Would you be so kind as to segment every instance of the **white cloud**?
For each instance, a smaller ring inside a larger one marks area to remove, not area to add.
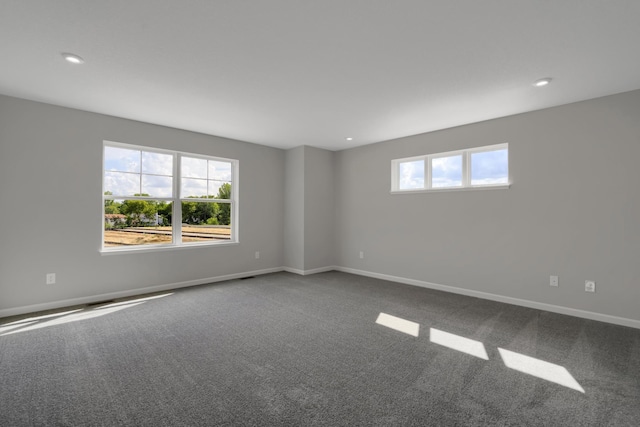
[[[231,162],[224,162],[209,160],[208,163],[208,171],[209,173],[208,178],[210,179],[222,181],[231,181]]]
[[[508,153],[507,149],[502,149],[493,151],[474,153],[471,156],[471,177],[472,185],[503,184],[508,182]]]
[[[205,159],[186,157],[183,156],[181,160],[181,176],[191,178],[200,178],[207,179],[207,160]]]
[[[399,189],[411,189],[424,188],[424,160],[417,160],[419,161],[404,162],[399,164]]]
[[[140,175],[134,173],[116,172],[106,171],[104,178],[104,191],[110,191],[113,195],[128,196],[141,193],[140,182]]]
[[[142,152],[142,173],[169,176],[173,176],[173,155],[153,152]]]
[[[457,156],[443,157],[432,159],[432,188],[457,187],[462,185],[462,155],[455,155]]]
[[[140,167],[141,163],[140,160],[141,152],[138,150],[134,150],[116,147],[105,146],[104,157],[104,164],[105,170],[111,171],[130,172],[140,172]]]
[[[201,179],[183,178],[181,182],[182,182],[181,191],[181,197],[185,198],[188,197],[201,197],[207,195],[207,179]]]
[[[154,197],[172,197],[172,183],[173,179],[170,177],[150,175],[142,175],[142,194],[148,194]]]

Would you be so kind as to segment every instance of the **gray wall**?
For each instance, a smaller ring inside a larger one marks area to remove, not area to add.
[[[286,151],[285,214],[285,235],[284,266],[299,273],[320,268],[332,267],[334,263],[334,187],[333,170],[334,152],[308,146],[301,146]]]
[[[640,320],[640,196],[640,91],[627,93],[362,147],[336,153],[336,183],[337,265],[360,270],[632,319]],[[402,194],[390,195],[390,164],[392,159],[500,143],[509,142],[512,188],[504,190]],[[597,293],[590,294],[583,292],[586,278],[597,281]],[[560,288],[548,287],[551,274],[560,276]],[[365,259],[359,259],[358,251],[365,251]]]
[[[283,263],[285,152],[278,149],[33,102],[0,96],[0,192],[2,203],[2,218],[0,222],[0,310],[156,286],[281,267]],[[100,255],[101,233],[101,169],[103,139],[238,159],[240,163],[240,195],[239,244],[234,245],[121,255]],[[45,285],[45,275],[48,271],[57,273],[57,285]],[[254,251],[260,251],[261,259],[255,260]]]
[[[637,303],[640,299],[640,203],[637,186],[640,182],[640,90],[608,97],[333,153],[310,147],[299,147],[288,151],[38,103],[0,96],[0,192],[3,208],[0,223],[0,312],[20,307],[250,272],[289,267],[303,272],[333,266],[437,284],[630,319],[640,320]],[[101,153],[103,139],[240,159],[240,243],[236,245],[128,255],[100,255]],[[390,195],[390,162],[394,158],[509,142],[512,189]],[[583,291],[585,279],[597,281],[597,294],[588,294]],[[47,272],[57,272],[57,285],[44,285]],[[548,287],[550,274],[560,275],[560,288]]]
[[[300,271],[304,270],[304,186],[305,182],[304,177],[305,164],[304,159],[304,147],[300,146],[286,151],[285,195],[284,218],[284,266]]]
[[[305,166],[304,173],[305,179],[304,204],[305,218],[304,223],[305,233],[304,270],[311,270],[334,265],[335,244],[334,235],[335,216],[334,201],[334,173],[333,166],[335,153],[322,149],[306,146],[305,151]]]

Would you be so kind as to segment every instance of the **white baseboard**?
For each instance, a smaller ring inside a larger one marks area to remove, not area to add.
[[[338,271],[431,289],[516,305],[531,308],[624,326],[640,329],[640,321],[626,318],[549,304],[537,302],[461,288],[401,277],[338,266],[328,266],[309,270],[296,269],[289,267],[279,267],[180,282],[84,297],[31,305],[0,310],[0,318],[5,317],[78,305],[119,298],[124,298],[149,293],[158,292],[205,284],[283,271],[301,275],[308,275],[331,271]]]
[[[345,267],[337,266],[333,268],[338,271],[395,282],[426,288],[458,294],[515,305],[587,319],[640,329],[640,321],[626,318],[571,308],[526,300],[494,294],[427,282],[419,280],[400,277]]]
[[[325,266],[327,267],[322,267],[308,270],[304,270],[296,269],[289,267],[283,267],[284,271],[300,275],[308,275],[337,270],[335,266]]]
[[[266,269],[206,278],[141,288],[70,299],[5,309],[0,310],[0,318],[5,317],[30,313],[67,307],[92,303],[107,300],[130,297],[149,293],[166,291],[176,289],[193,286],[241,278],[283,271],[282,267]]]

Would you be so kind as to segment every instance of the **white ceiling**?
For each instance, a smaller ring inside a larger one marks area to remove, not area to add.
[[[0,93],[33,100],[283,148],[308,145],[335,150],[451,127],[640,88],[640,0],[232,0],[224,1],[202,0],[1,0],[0,5]],[[60,52],[74,52],[87,62],[75,66],[63,61]],[[532,87],[533,80],[549,76],[555,80],[545,88]]]

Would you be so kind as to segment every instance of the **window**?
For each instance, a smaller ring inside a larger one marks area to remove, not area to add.
[[[483,150],[474,151],[470,153],[471,166],[470,177],[472,186],[492,185],[501,184],[508,184],[508,147],[504,145],[504,148]]]
[[[417,160],[413,160],[409,159],[398,163],[399,171],[399,190],[407,190],[420,189],[424,188],[425,182],[424,178],[425,166],[424,158]]]
[[[234,160],[114,143],[105,141],[103,159],[103,179],[102,200],[103,212],[102,251],[114,252],[132,249],[193,246],[237,242],[237,183],[238,161]]]
[[[455,155],[451,155],[439,157],[432,156],[430,160],[431,182],[431,188],[441,188],[462,187],[463,183],[463,154],[457,154]]]
[[[508,143],[443,153],[441,153],[392,160],[392,192],[430,191],[481,188],[507,188],[509,184],[508,157]]]

